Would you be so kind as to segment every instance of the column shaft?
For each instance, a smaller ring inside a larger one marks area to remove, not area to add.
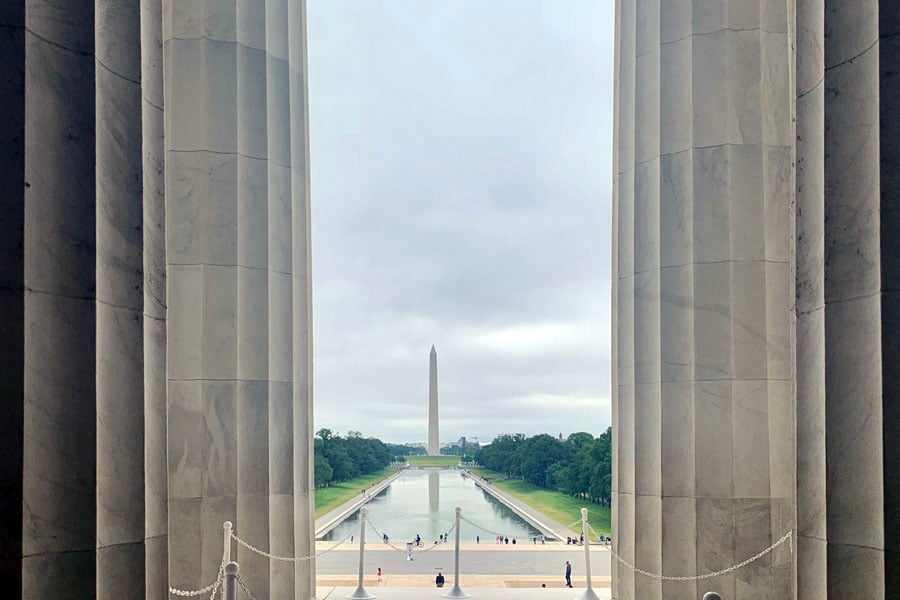
[[[288,52],[288,23],[287,0],[266,0],[266,118],[268,167],[267,203],[268,225],[268,256],[269,274],[268,285],[269,425],[269,537],[272,550],[282,555],[295,556],[294,535],[292,349],[292,219],[290,143],[290,110]],[[294,565],[270,560],[271,597],[294,597]]]
[[[878,0],[825,0],[825,291],[825,331],[827,484],[828,593],[835,598],[864,597],[884,597],[884,526],[880,296],[879,205]]]
[[[262,548],[270,547],[268,460],[269,454],[268,280],[270,275],[268,262],[266,68],[265,3],[257,0],[238,0],[236,4],[237,30],[237,265],[237,374],[238,378],[237,407],[237,522],[252,545]],[[244,548],[238,548],[237,555],[247,584],[256,596],[270,597],[268,560]]]
[[[796,482],[797,490],[797,596],[799,600],[815,600],[827,597],[826,530],[826,453],[825,420],[824,197],[824,0],[797,0],[796,21],[797,51],[796,100],[797,123],[796,162],[796,250],[797,356],[796,360],[797,448]]]
[[[143,598],[145,585],[144,526],[144,438],[143,308],[142,179],[140,6],[97,0],[95,29],[96,59],[96,157],[97,245],[96,268],[97,290],[96,319],[97,351],[96,363],[97,459],[97,598]]]
[[[25,334],[24,389],[22,595],[31,598],[83,598],[95,585],[96,511],[95,265],[94,0],[75,0],[63,4],[41,0],[26,1],[25,142],[24,330]]]
[[[673,574],[696,573],[696,501],[693,496],[696,475],[694,465],[694,347],[689,341],[694,337],[693,221],[692,130],[684,125],[692,120],[692,8],[689,3],[665,2],[660,7],[660,195],[660,289],[661,311],[659,319],[661,344],[661,422],[665,424],[661,429],[662,572]],[[667,598],[693,598],[698,596],[696,582],[663,581],[662,594]]]
[[[634,499],[635,505],[635,563],[650,572],[660,572],[662,552],[661,456],[660,323],[660,77],[660,0],[637,2],[635,18],[635,88],[643,91],[634,97],[634,190],[633,241],[634,299],[634,428],[635,466]],[[636,574],[634,593],[638,598],[661,598],[662,588],[660,580]]]
[[[885,550],[885,598],[900,598],[900,442],[896,433],[900,430],[900,370],[896,369],[900,361],[900,234],[900,117],[897,110],[900,103],[900,10],[896,2],[881,0],[879,4],[879,17],[880,195],[881,311],[881,341],[883,384],[882,395],[883,417],[882,429],[884,458],[883,471],[884,480]]]
[[[168,600],[168,491],[166,457],[166,428],[167,418],[166,395],[166,284],[165,229],[165,181],[162,40],[162,0],[141,0],[140,12],[141,34],[141,61],[143,193],[143,306],[144,396],[145,577],[147,600]]]
[[[290,150],[291,172],[292,253],[293,403],[293,434],[294,537],[295,551],[298,556],[306,556],[314,553],[314,445],[312,355],[310,199],[309,160],[309,132],[306,0],[287,0],[288,26],[288,54],[290,102]],[[295,573],[297,598],[303,599],[315,596],[315,561],[303,561],[296,564]]]
[[[791,527],[793,517],[792,356],[792,106],[789,20],[784,3],[626,0],[619,3],[616,217],[617,248],[616,361],[617,533],[619,554],[647,570],[673,575],[703,574],[727,567],[767,547]],[[779,598],[791,585],[790,558],[770,556],[733,574],[705,583],[729,597]],[[694,583],[653,581],[631,573],[617,566],[617,598],[691,597],[700,590]]]

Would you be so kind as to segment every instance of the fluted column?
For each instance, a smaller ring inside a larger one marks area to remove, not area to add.
[[[144,517],[144,488],[143,255],[142,232],[143,228],[141,106],[141,49],[139,4],[96,0],[96,169],[97,235],[96,278],[97,283],[96,326],[97,343],[96,392],[97,598],[143,598],[145,594]]]
[[[254,0],[213,0],[203,3],[173,3],[164,10],[165,125],[168,396],[169,533],[170,581],[182,586],[200,585],[214,577],[221,557],[221,522],[232,519],[239,534],[255,546],[282,554],[303,556],[312,553],[312,453],[311,354],[309,350],[309,246],[305,42],[305,17],[302,3]],[[300,599],[308,596],[314,584],[308,560],[300,564],[295,587],[290,565],[276,565],[241,547],[236,551],[251,592],[265,596],[295,592]]]
[[[65,3],[30,0],[26,1],[25,156],[24,320],[25,324],[24,389],[22,594],[29,598],[83,598],[85,591],[94,590],[96,545],[95,328],[95,177],[94,0],[77,0]]]
[[[616,375],[614,437],[616,468],[615,490],[613,494],[614,513],[613,536],[616,552],[627,561],[633,562],[635,558],[635,468],[634,343],[634,181],[635,39],[636,0],[621,0],[617,5],[617,87],[614,93],[618,113],[614,164],[616,169],[616,245],[615,250],[616,294],[615,333]],[[635,575],[632,570],[617,562],[614,568],[617,598],[634,598]]]
[[[312,303],[311,268],[308,86],[306,1],[302,0],[288,0],[288,79],[290,118],[291,207],[292,219],[292,295],[293,429],[294,543],[297,556],[310,556],[314,551],[314,445],[312,358]],[[315,560],[297,562],[295,570],[297,599],[315,597]]]
[[[694,345],[688,342],[694,338],[694,267],[692,263],[693,215],[693,179],[692,130],[684,125],[692,120],[693,75],[692,70],[692,8],[689,3],[663,2],[660,7],[660,146],[659,199],[660,301],[659,331],[661,354],[661,421],[662,487],[662,570],[667,573],[695,573],[697,569],[696,546],[696,500],[693,493],[696,475],[694,453]],[[665,598],[692,598],[698,596],[696,582],[663,581],[662,591]]]
[[[164,121],[162,30],[162,0],[141,0],[140,15],[141,37],[142,150],[143,166],[143,288],[144,425],[145,559],[146,599],[163,600],[168,598],[168,492],[166,454],[166,428],[167,418],[166,395],[166,287],[165,222]]]
[[[266,26],[265,3],[257,0],[238,0],[236,4],[237,70],[237,366],[238,385],[237,404],[237,522],[257,546],[266,547],[269,530],[268,468],[269,452],[268,284],[269,274],[268,256],[266,85]],[[269,596],[269,565],[265,558],[241,547],[237,555],[248,585],[255,595]]]
[[[825,356],[826,375],[828,583],[829,593],[836,598],[884,597],[884,529],[881,331],[880,318],[879,177],[878,0],[826,0],[825,7]]]
[[[824,0],[796,0],[797,55],[796,60],[796,110],[797,118],[796,163],[796,336],[796,357],[797,454],[796,475],[797,497],[797,596],[799,600],[814,600],[827,598],[825,380],[825,317],[824,300],[825,278],[824,247]]]
[[[288,23],[287,0],[266,0],[266,108],[268,251],[268,289],[269,467],[269,536],[272,550],[281,555],[294,556],[293,436],[292,353],[292,219],[290,139],[290,112],[288,56]],[[294,565],[270,560],[271,596],[289,598],[294,595]]]
[[[885,598],[900,598],[900,440],[896,434],[900,429],[900,371],[896,367],[900,362],[900,234],[900,115],[896,109],[900,101],[900,10],[896,2],[882,0],[879,4],[880,195],[881,279],[881,340],[883,383],[883,437],[885,529]]]
[[[727,567],[762,550],[791,528],[793,521],[793,222],[791,46],[787,3],[625,0],[619,2],[616,220],[617,250],[616,359],[617,533],[619,553],[642,569],[672,575],[704,574]],[[792,589],[791,559],[780,553],[707,583],[727,597],[741,597],[751,590],[760,598],[782,597]],[[699,590],[692,582],[659,583],[618,566],[616,594],[620,598],[693,598]]]
[[[662,560],[661,434],[660,307],[660,86],[660,0],[646,0],[636,4],[634,57],[635,85],[634,106],[634,157],[633,178],[634,194],[633,227],[634,392],[634,444],[635,560],[651,572],[660,572]],[[638,598],[657,598],[661,596],[661,581],[636,575],[633,594]]]

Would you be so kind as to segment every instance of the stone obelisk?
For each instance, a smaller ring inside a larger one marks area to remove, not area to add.
[[[427,451],[428,455],[433,456],[440,454],[440,448],[438,428],[438,392],[437,369],[437,354],[433,345],[430,352],[429,365],[429,404],[428,427],[428,440]]]

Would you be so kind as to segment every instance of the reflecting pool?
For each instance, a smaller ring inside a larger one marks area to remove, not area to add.
[[[493,543],[497,533],[523,542],[541,534],[507,507],[475,485],[471,479],[462,477],[459,470],[418,469],[407,471],[366,505],[370,521],[379,531],[388,535],[391,543],[401,545],[419,535],[424,543],[431,544],[450,531],[455,518],[454,511],[457,506],[462,509],[462,516],[489,530],[489,533],[464,522],[461,525],[461,539],[470,543],[479,535],[482,543]],[[339,540],[351,533],[359,535],[358,511],[320,539]],[[366,530],[367,541],[379,539],[371,527]]]

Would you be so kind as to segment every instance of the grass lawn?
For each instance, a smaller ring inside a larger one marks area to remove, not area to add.
[[[338,483],[326,488],[320,488],[315,491],[315,518],[318,518],[348,501],[355,496],[361,494],[362,490],[375,484],[393,474],[396,470],[392,468],[386,468],[380,471],[344,482]]]
[[[411,466],[422,467],[451,467],[459,464],[460,456],[423,456],[419,455],[413,456],[412,455],[407,457],[407,461]]]
[[[596,504],[564,494],[558,491],[545,489],[517,479],[506,479],[506,475],[485,469],[472,469],[472,472],[484,478],[490,479],[492,484],[520,500],[526,504],[561,524],[567,526],[582,517],[580,511],[582,507],[588,508],[588,519],[592,526],[598,533],[609,534],[611,530],[610,521],[610,508]],[[575,526],[574,531],[580,531],[579,526]]]

